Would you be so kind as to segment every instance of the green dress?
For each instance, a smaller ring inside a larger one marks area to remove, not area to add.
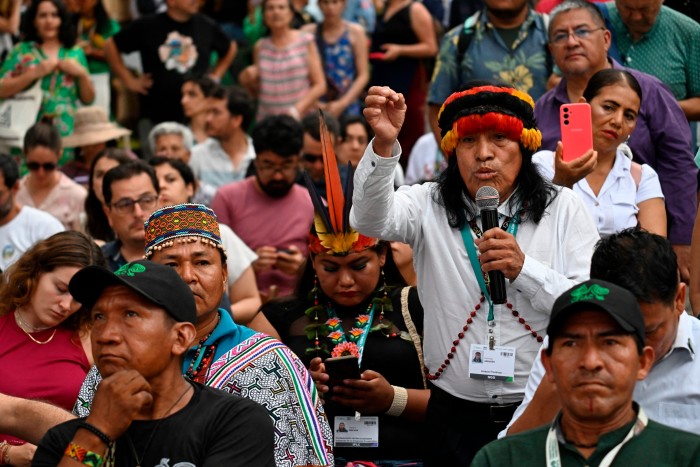
[[[46,116],[53,116],[53,122],[63,138],[73,132],[74,113],[79,103],[79,93],[78,82],[71,76],[57,70],[42,78],[41,87],[43,91],[42,105],[37,116],[37,121]],[[0,79],[18,76],[47,58],[35,42],[23,42],[17,44],[12,50],[0,68]],[[79,46],[71,48],[60,47],[58,56],[59,60],[74,60],[87,69],[87,61],[83,51]],[[62,165],[71,159],[70,151],[64,151],[58,165]]]
[[[79,41],[89,42],[93,49],[104,50],[104,45],[106,41],[117,33],[120,29],[119,23],[113,19],[110,18],[101,30],[97,32],[94,20],[83,18],[79,19]],[[109,73],[110,69],[108,65],[105,61],[87,57],[90,74]]]

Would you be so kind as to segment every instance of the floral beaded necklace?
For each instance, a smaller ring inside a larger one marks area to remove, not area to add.
[[[318,297],[320,290],[317,279],[310,294],[313,298],[313,306],[304,311],[306,315],[312,322],[304,328],[308,339],[313,342],[314,346],[306,349],[306,354],[314,354],[318,356],[325,354],[334,357],[349,355],[357,356],[360,363],[366,340],[369,333],[379,331],[388,338],[397,337],[403,337],[402,333],[390,332],[393,326],[391,322],[385,319],[385,313],[394,311],[391,300],[388,296],[387,286],[383,285],[378,288],[373,299],[356,317],[352,328],[346,332],[333,304],[329,301],[326,306],[321,305]],[[372,326],[377,309],[379,314],[377,325]],[[330,342],[332,348],[329,348],[325,341]]]

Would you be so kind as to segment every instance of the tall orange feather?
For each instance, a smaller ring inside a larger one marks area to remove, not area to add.
[[[332,142],[332,137],[327,127],[323,111],[319,110],[320,114],[320,133],[324,166],[324,172],[326,184],[326,194],[328,205],[328,209],[332,226],[329,226],[337,233],[343,232],[346,226],[343,225],[343,212],[345,201],[338,165]]]

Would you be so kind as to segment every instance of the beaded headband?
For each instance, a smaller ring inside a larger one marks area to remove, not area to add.
[[[438,115],[438,124],[441,130],[441,147],[449,156],[453,153],[459,141],[464,135],[482,133],[486,131],[495,130],[502,132],[511,140],[519,142],[533,152],[540,148],[542,136],[534,117],[534,102],[528,94],[513,88],[497,86],[478,86],[464,91],[456,92],[447,98],[442,106]]]
[[[192,243],[197,241],[219,249],[225,254],[220,235],[219,225],[214,211],[203,205],[188,203],[160,208],[153,213],[145,223],[146,247],[145,258],[149,257],[156,251],[173,246],[175,242],[182,243]]]
[[[323,112],[320,110],[320,131],[326,188],[327,207],[323,202],[308,174],[304,173],[305,180],[315,209],[314,225],[308,236],[309,251],[314,254],[328,254],[338,256],[343,256],[355,252],[361,252],[378,244],[378,239],[364,236],[360,234],[350,226],[349,219],[350,210],[352,205],[353,183],[353,168],[348,162],[348,173],[345,187],[342,186],[336,156],[331,141],[331,137],[327,128]]]

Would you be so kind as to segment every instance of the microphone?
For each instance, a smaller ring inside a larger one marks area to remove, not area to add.
[[[498,213],[497,209],[499,202],[499,193],[494,187],[488,186],[483,186],[476,191],[476,204],[480,211],[483,233],[495,227],[499,227],[498,222]],[[491,299],[494,304],[502,304],[506,303],[505,277],[501,271],[491,271],[488,273],[489,279],[489,290]]]

